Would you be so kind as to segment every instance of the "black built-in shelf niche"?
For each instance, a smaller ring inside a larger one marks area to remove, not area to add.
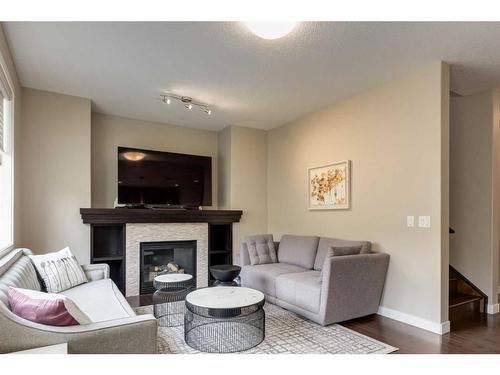
[[[226,224],[209,224],[209,264],[209,268],[214,265],[232,264],[233,259],[232,258],[232,223],[228,223]],[[214,280],[209,271],[209,281]]]
[[[91,224],[91,263],[105,263],[109,265],[110,269],[110,277],[115,283],[123,294],[125,291],[125,254],[125,224],[115,224],[111,225],[103,224]]]

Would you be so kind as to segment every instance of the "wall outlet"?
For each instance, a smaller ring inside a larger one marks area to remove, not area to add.
[[[429,228],[431,227],[431,223],[430,216],[419,216],[419,221],[418,223],[420,228]]]
[[[409,228],[414,227],[414,216],[407,216],[407,221],[406,221],[408,229]]]

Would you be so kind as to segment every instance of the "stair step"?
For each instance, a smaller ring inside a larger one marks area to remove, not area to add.
[[[458,293],[450,295],[449,300],[449,307],[450,309],[456,307],[461,306],[465,304],[481,300],[484,297],[471,295],[467,294]]]

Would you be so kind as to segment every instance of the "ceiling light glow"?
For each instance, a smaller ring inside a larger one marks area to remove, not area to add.
[[[290,33],[295,27],[297,23],[295,22],[246,22],[245,24],[248,29],[258,36],[264,39],[272,40],[281,38]]]
[[[142,160],[146,156],[145,154],[141,152],[136,152],[130,151],[123,154],[124,158],[131,161],[138,161]]]

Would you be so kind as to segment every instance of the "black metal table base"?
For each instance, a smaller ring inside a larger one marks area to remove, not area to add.
[[[194,282],[192,278],[181,282],[160,282],[156,280],[154,282],[155,289],[157,289],[153,295],[154,315],[157,319],[159,327],[173,327],[182,325],[184,321],[184,314],[186,310],[185,305],[185,298],[188,293],[192,291],[194,287]]]
[[[171,291],[164,289],[156,291],[153,295],[154,315],[157,319],[159,327],[173,327],[182,325],[184,321],[185,305],[185,296],[193,289],[189,288],[175,291]]]
[[[230,353],[244,351],[252,348],[260,344],[265,339],[265,313],[263,309],[264,302],[250,306],[240,308],[226,309],[210,309],[202,308],[189,304],[186,300],[186,311],[184,317],[184,334],[185,342],[191,347],[202,352],[215,353]]]

